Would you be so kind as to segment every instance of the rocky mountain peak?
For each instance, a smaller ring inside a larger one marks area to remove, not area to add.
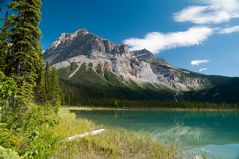
[[[130,53],[128,46],[123,44],[116,45],[114,44],[110,41],[102,38],[94,34],[90,33],[85,29],[81,29],[71,34],[66,33],[62,33],[60,37],[50,46],[50,48],[45,51],[44,56],[48,61],[49,63],[53,64],[67,59],[75,56],[82,55],[90,56],[97,53],[101,54],[124,55],[129,55]]]
[[[153,53],[152,54],[149,50],[145,49],[141,49],[143,50],[132,51],[133,55],[138,58],[142,57],[146,58],[144,57],[150,57],[154,56]]]
[[[165,60],[154,55],[153,53],[146,49],[141,49],[143,50],[132,51],[132,55],[136,57],[138,60],[148,62],[146,63],[156,64],[169,65]]]
[[[152,53],[146,49],[135,51],[130,51],[127,45],[123,44],[114,44],[110,41],[102,38],[94,34],[90,33],[85,29],[81,29],[71,34],[64,33],[52,44],[50,48],[45,51],[44,56],[45,61],[52,65],[58,69],[62,69],[67,68],[72,66],[72,64],[77,66],[73,72],[68,78],[73,78],[82,65],[83,64],[86,66],[91,68],[97,72],[96,70],[101,70],[101,72],[107,71],[112,73],[116,76],[122,79],[122,81],[133,81],[140,84],[145,83],[150,83],[155,85],[159,85],[173,90],[181,90],[185,91],[195,89],[200,89],[210,84],[207,79],[200,76],[189,71],[186,75],[182,70],[174,67],[170,65],[163,59],[157,57]]]

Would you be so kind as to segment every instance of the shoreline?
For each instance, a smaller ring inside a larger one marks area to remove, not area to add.
[[[193,109],[173,108],[126,108],[119,108],[99,107],[93,107],[79,106],[81,107],[71,106],[69,107],[66,106],[61,108],[61,109],[70,111],[73,110],[73,111],[76,110],[90,111],[94,110],[99,111],[105,111],[103,110],[110,111],[142,111],[146,110],[151,111],[172,111],[191,112],[214,112],[219,114],[225,112],[229,112],[227,113],[234,112],[234,110],[232,109],[225,109],[221,110],[215,109]],[[208,155],[213,156],[217,156],[211,153],[206,153],[206,152],[207,149],[205,149],[205,151],[200,151],[199,152],[200,148],[209,148],[209,151],[211,147],[212,148],[216,147],[218,150],[214,152],[216,153],[221,147],[224,148],[222,147],[233,145],[231,144],[222,144],[224,145],[213,143],[215,144],[197,145],[186,146],[184,145],[177,145],[177,142],[167,143],[161,142],[165,145],[173,145],[177,147],[178,153],[175,153],[182,156],[186,156],[190,158],[197,156],[200,158],[203,158],[203,156]],[[110,126],[111,130],[117,130],[117,128],[115,129],[114,127]],[[123,129],[127,132],[132,132],[127,130],[129,129],[124,128],[122,128],[123,131]],[[157,141],[161,141],[162,137],[158,138],[157,137]],[[140,135],[147,135],[145,132],[145,134],[141,132]],[[223,151],[228,151],[225,149],[223,149]],[[154,140],[155,138],[151,136]],[[136,130],[135,133],[138,133]],[[223,154],[221,153],[222,154],[218,155],[219,156]],[[237,110],[236,113],[238,112]]]
[[[174,157],[180,149],[174,144],[167,144],[163,143],[159,140],[155,140],[152,136],[147,135],[121,128],[115,128],[111,127],[106,129],[108,130],[100,135],[92,136],[85,138],[84,139],[80,138],[74,141],[73,144],[68,144],[65,142],[63,142],[59,150],[53,155],[53,159],[61,159],[70,158],[74,159],[79,158],[80,155],[83,158],[98,158],[96,157],[105,158],[141,158],[141,155],[148,156],[144,158],[156,158],[154,159],[163,158],[174,158]],[[96,123],[87,119],[77,119],[75,113],[74,113],[65,110],[70,110],[68,109],[60,108],[59,116],[60,124],[55,128],[53,132],[58,135],[63,139],[73,135],[78,136],[75,134],[84,134],[93,130],[105,129],[105,126]]]
[[[84,106],[64,106],[60,108],[62,109],[69,110],[79,110],[86,111],[101,110],[110,111],[114,110],[121,111],[133,111],[137,110],[142,111],[146,110],[157,111],[171,111],[188,112],[239,112],[239,109],[231,108],[227,108],[223,109],[223,108],[218,109],[212,108],[177,108],[168,108],[150,107],[152,108],[147,107],[141,108],[143,107],[126,107],[122,108],[106,107],[102,106],[98,107]]]

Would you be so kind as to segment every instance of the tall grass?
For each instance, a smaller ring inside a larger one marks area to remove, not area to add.
[[[136,159],[173,159],[177,158],[176,154],[178,149],[175,146],[162,144],[161,142],[148,136],[133,132],[124,130],[124,129],[109,128],[106,132],[98,136],[93,136],[82,139],[68,143],[62,142],[61,149],[54,155],[53,159],[109,159],[113,158]],[[74,114],[66,111],[61,110],[60,115],[60,121],[59,125],[55,128],[54,133],[55,133],[63,138],[77,134],[105,127],[101,125],[97,125],[91,121],[80,119],[77,120]]]

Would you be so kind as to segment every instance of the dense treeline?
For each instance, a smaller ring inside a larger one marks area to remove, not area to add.
[[[239,104],[233,103],[213,103],[205,102],[187,101],[182,101],[178,102],[172,101],[118,101],[119,105],[120,106],[124,106],[140,108],[140,107],[145,108],[145,107],[152,108],[173,108],[192,109],[230,109],[239,109]]]
[[[56,146],[57,137],[52,134],[50,129],[58,122],[57,113],[57,109],[61,102],[61,93],[56,70],[48,65],[44,66],[40,41],[41,33],[39,27],[41,16],[41,0],[11,0],[7,6],[1,14],[2,25],[0,31],[0,101],[0,140],[1,150],[7,149],[11,149],[24,158],[49,158]]]
[[[35,101],[39,104],[43,104],[48,102],[53,106],[59,106],[61,103],[61,90],[59,81],[56,68],[51,68],[49,64],[47,63],[43,71],[41,72],[44,73],[39,75],[42,76],[42,77],[39,83],[38,82],[38,86],[36,89],[36,96]]]
[[[233,109],[238,110],[239,108],[239,103],[214,103],[206,102],[186,101],[182,101],[178,102],[174,101],[169,101],[149,100],[129,100],[109,99],[99,99],[87,98],[75,104],[67,104],[70,106],[77,106],[98,107],[105,107],[124,108],[167,108],[172,109],[176,108],[189,109],[216,109],[220,110],[227,109]]]

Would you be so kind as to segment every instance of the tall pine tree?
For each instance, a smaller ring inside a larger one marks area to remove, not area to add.
[[[40,10],[41,6],[41,0],[11,0],[13,1],[9,4],[9,8],[13,11],[13,14],[9,16],[8,21],[9,38],[9,42],[11,45],[8,52],[8,66],[6,71],[7,75],[13,77],[16,81],[17,85],[19,89],[19,98],[24,99],[21,104],[26,103],[23,101],[28,101],[33,99],[33,91],[36,86],[36,82],[39,77],[38,76],[43,66],[42,53],[41,54],[40,39],[41,33],[39,27],[41,12]]]
[[[51,90],[52,92],[51,87],[51,69],[49,63],[46,63],[45,72],[45,87],[46,101],[48,101],[52,98],[51,93],[52,95]]]
[[[4,74],[5,70],[5,69],[7,65],[6,61],[8,48],[7,37],[7,30],[6,26],[7,24],[8,12],[6,12],[5,17],[1,19],[1,20],[3,24],[3,25],[0,30],[0,72],[1,70]],[[1,13],[1,8],[0,11]]]
[[[8,6],[12,13],[9,17],[7,13],[4,19],[5,22],[2,28],[0,40],[0,47],[2,48],[0,51],[1,55],[0,70],[4,71],[7,76],[14,78],[16,82],[19,89],[18,100],[14,100],[12,103],[13,106],[20,105],[24,107],[28,102],[33,100],[39,104],[43,104],[49,102],[53,105],[58,105],[60,98],[60,88],[56,70],[55,69],[51,69],[48,63],[44,71],[44,67],[41,49],[40,44],[40,36],[41,34],[39,29],[41,0],[12,0]]]
[[[8,45],[6,61],[5,75],[14,79],[18,88],[17,98],[14,98],[10,103],[11,112],[14,112],[14,120],[17,121],[17,125],[22,125],[25,113],[30,108],[29,102],[33,102],[35,93],[34,91],[36,87],[36,82],[39,78],[39,73],[43,66],[43,60],[41,51],[40,40],[41,33],[39,28],[41,13],[41,0],[12,0],[8,6],[11,14],[8,17],[5,22],[5,26],[7,31],[7,47]]]
[[[52,95],[51,94],[52,98],[52,103],[55,107],[56,106],[61,104],[61,90],[59,81],[56,68],[53,67],[52,70],[51,77],[51,81]]]
[[[45,102],[49,102],[54,106],[56,106],[60,104],[61,102],[61,91],[59,81],[57,74],[57,70],[55,68],[51,68],[49,64],[47,62],[45,69]]]
[[[36,80],[37,86],[35,87],[34,94],[35,92],[34,97],[35,97],[34,99],[36,103],[41,105],[44,104],[45,104],[46,100],[45,84],[45,78],[44,67],[41,67],[43,68],[39,70],[38,77]]]

